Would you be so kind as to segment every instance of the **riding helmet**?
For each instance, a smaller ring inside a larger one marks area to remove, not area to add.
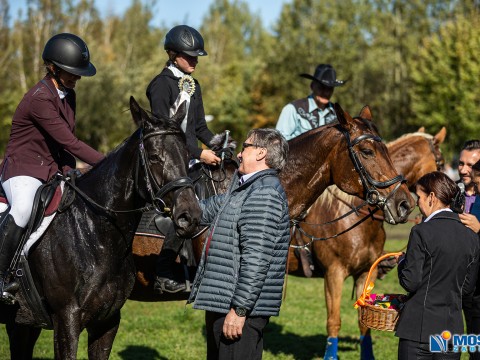
[[[203,38],[199,32],[195,29],[186,25],[179,25],[172,28],[166,35],[164,45],[164,49],[173,51],[179,53],[184,53],[191,56],[204,56],[208,54],[204,49],[204,42]]]
[[[46,43],[42,56],[43,60],[51,62],[60,68],[72,74],[80,76],[92,76],[96,74],[96,68],[90,61],[90,54],[86,43],[79,37],[73,34],[67,33],[62,33],[54,36]]]

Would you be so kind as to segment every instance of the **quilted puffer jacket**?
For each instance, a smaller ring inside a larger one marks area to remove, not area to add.
[[[269,169],[258,172],[241,185],[238,185],[238,174],[235,174],[229,192],[200,201],[203,212],[202,222],[211,224],[207,238],[211,237],[207,257],[204,249],[188,303],[194,303],[193,308],[227,314],[232,307],[246,308],[250,316],[277,316],[280,310],[289,244],[289,215],[286,195],[275,170]]]

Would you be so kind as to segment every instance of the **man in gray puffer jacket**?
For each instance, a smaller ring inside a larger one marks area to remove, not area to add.
[[[227,193],[201,201],[203,211],[202,222],[211,224],[188,304],[192,302],[194,309],[206,310],[207,348],[207,359],[261,359],[263,348],[263,330],[268,323],[270,316],[277,316],[280,310],[289,244],[289,215],[286,195],[277,174],[285,165],[288,154],[288,143],[276,129],[255,129],[250,131],[238,157],[240,161],[240,166]]]

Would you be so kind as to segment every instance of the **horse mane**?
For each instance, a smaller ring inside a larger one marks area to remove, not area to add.
[[[403,142],[407,140],[411,137],[417,136],[422,137],[428,140],[433,140],[434,138],[434,136],[428,133],[422,132],[415,132],[411,133],[405,134],[396,139],[392,141],[387,144],[389,146],[394,146],[401,142]]]
[[[341,190],[335,185],[331,185],[319,196],[322,200],[322,204],[324,204],[326,208],[330,208],[335,205],[336,207],[335,201],[339,200],[350,206],[352,202],[352,198],[357,198],[354,196],[346,193]]]

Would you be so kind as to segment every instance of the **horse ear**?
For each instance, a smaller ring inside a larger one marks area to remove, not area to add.
[[[434,144],[442,144],[444,141],[446,137],[446,134],[447,132],[445,127],[442,127],[440,131],[434,136]]]
[[[423,127],[421,127],[416,131],[420,133],[425,133],[425,127],[421,126]]]
[[[139,105],[133,96],[131,96],[130,99],[130,109],[133,119],[134,123],[138,126],[136,127],[140,127],[142,126],[144,122],[144,118],[142,116],[142,111],[144,112]]]
[[[184,120],[186,113],[187,109],[186,111],[187,106],[186,101],[183,101],[179,106],[176,113],[172,116],[171,120],[179,123],[180,125],[183,120]]]
[[[359,117],[370,120],[371,122],[372,118],[372,113],[370,107],[367,105],[365,105],[362,109],[359,115]]]
[[[341,108],[340,104],[336,103],[334,105],[335,112],[338,120],[342,127],[343,127],[348,130],[350,127],[351,126],[349,122],[353,120],[352,119],[350,115]]]

